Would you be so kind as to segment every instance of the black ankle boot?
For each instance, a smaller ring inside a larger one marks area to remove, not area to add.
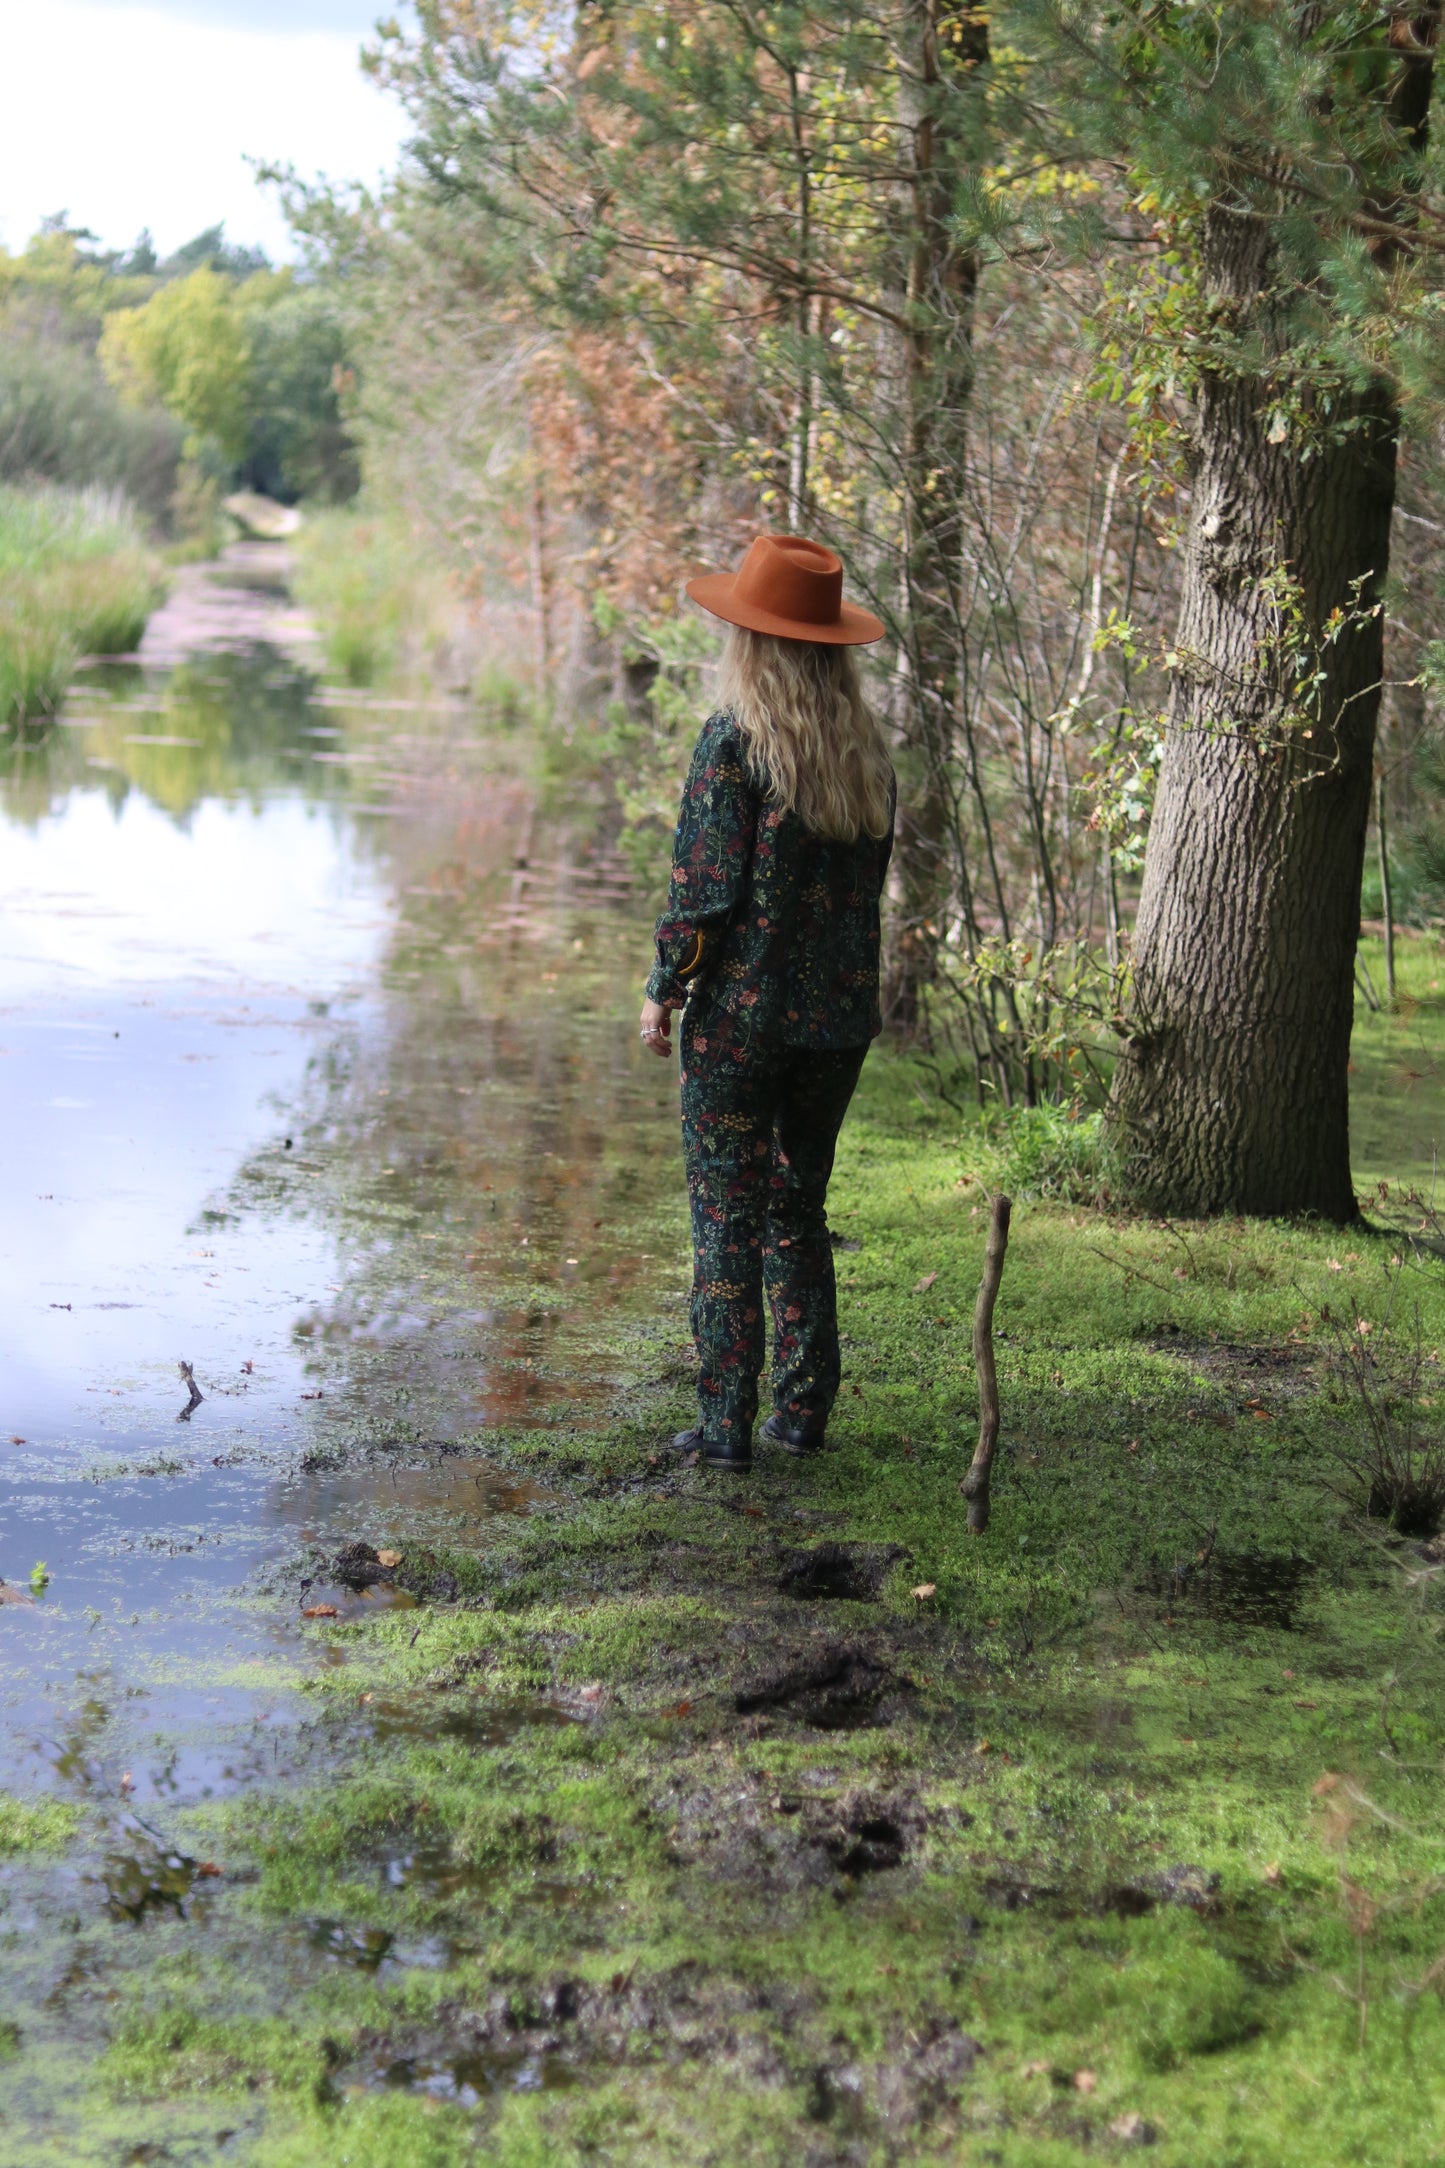
[[[751,1443],[736,1443],[730,1440],[709,1441],[699,1426],[674,1435],[670,1449],[683,1454],[697,1452],[707,1466],[744,1472],[752,1468]]]
[[[762,1435],[771,1442],[782,1445],[786,1451],[796,1456],[804,1456],[820,1449],[824,1443],[825,1425],[808,1418],[796,1423],[784,1412],[775,1412],[762,1425]]]

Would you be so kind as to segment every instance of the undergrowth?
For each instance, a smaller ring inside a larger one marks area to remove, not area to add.
[[[60,703],[79,658],[89,655],[133,652],[164,590],[157,562],[127,501],[103,490],[0,488],[0,724],[52,712]]]

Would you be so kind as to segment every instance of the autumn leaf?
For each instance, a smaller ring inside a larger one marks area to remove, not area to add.
[[[388,1568],[393,1568],[401,1563],[402,1553],[395,1549],[381,1549],[376,1553],[378,1564]]]
[[[915,1293],[926,1292],[935,1282],[939,1276],[938,1270],[934,1270],[927,1273],[916,1282],[914,1289]]]
[[[936,1583],[923,1583],[913,1588],[911,1592],[914,1599],[921,1601],[931,1598],[936,1593]]]
[[[1089,2069],[1080,2069],[1074,2073],[1072,2082],[1076,2090],[1085,2095],[1091,2094],[1096,2090],[1098,2081],[1095,2072]]]
[[[301,1614],[303,1618],[311,1619],[316,1618],[334,1618],[339,1615],[337,1607],[331,1604],[324,1603],[311,1606],[304,1607]]]

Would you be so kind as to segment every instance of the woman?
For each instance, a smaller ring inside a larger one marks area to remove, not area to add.
[[[893,840],[894,780],[882,733],[862,697],[850,648],[882,637],[878,619],[843,600],[840,559],[802,538],[758,536],[738,573],[691,580],[687,593],[731,627],[722,660],[722,708],[704,724],[682,798],[668,899],[656,928],[656,957],[641,1018],[641,1039],[662,1058],[670,1053],[671,1012],[686,1008],[682,1026],[682,1123],[695,1252],[691,1321],[698,1354],[698,1423],[672,1442],[718,1468],[749,1469],[764,1348],[764,1289],[773,1318],[772,1410],[762,1434],[795,1454],[819,1447],[839,1383],[836,1295],[825,1202],[837,1136],[871,1040],[878,1032],[879,901]]]

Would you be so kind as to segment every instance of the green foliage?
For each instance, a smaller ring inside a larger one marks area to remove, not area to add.
[[[250,280],[239,292],[249,345],[246,440],[243,468],[246,485],[288,503],[300,498],[325,505],[343,502],[355,495],[359,480],[356,451],[342,414],[342,397],[349,378],[344,330],[329,296],[315,285],[301,286],[288,273]]]
[[[38,481],[77,487],[94,484],[121,492],[154,524],[166,520],[175,487],[182,432],[170,416],[156,408],[138,409],[123,402],[101,373],[93,355],[82,346],[30,336],[0,336],[0,484]]]
[[[348,683],[359,686],[375,684],[410,661],[423,660],[442,633],[452,600],[444,574],[418,545],[403,521],[394,515],[336,510],[309,518],[297,542],[296,597],[319,621],[329,666]]]
[[[700,718],[707,706],[706,684],[718,650],[718,637],[710,622],[688,612],[625,627],[617,613],[602,601],[593,609],[600,634],[622,634],[623,668],[642,688],[630,699],[608,705],[603,750],[614,766],[623,820],[622,846],[640,877],[655,882],[666,877],[667,850],[676,818],[681,787]]]
[[[1065,1104],[1045,1103],[1008,1112],[990,1112],[969,1135],[964,1164],[976,1179],[1019,1200],[1098,1205],[1117,1185],[1117,1171],[1101,1114],[1088,1111],[1076,1101]]]
[[[153,286],[150,275],[137,272],[122,260],[95,249],[92,235],[49,219],[18,256],[0,249],[0,316],[8,334],[92,351],[106,315],[115,308],[134,306],[144,300]]]
[[[164,590],[158,567],[146,545],[134,513],[122,498],[99,491],[0,489],[0,722],[53,711],[63,696],[78,659],[84,654],[132,652]]]
[[[407,591],[417,569],[396,526],[380,519],[335,515],[309,522],[300,539],[295,590],[298,601],[315,615],[321,627],[328,663],[347,683],[367,687],[386,675],[399,658],[407,607]]]
[[[100,339],[99,356],[109,379],[135,403],[157,402],[171,412],[187,431],[187,450],[193,458],[209,443],[229,462],[239,461],[245,447],[245,419],[250,380],[251,353],[244,317],[233,284],[207,264],[158,291],[140,308],[115,312],[108,319]]]
[[[99,332],[98,356],[106,380],[129,406],[132,432],[181,428],[189,464],[244,480],[246,485],[289,501],[304,496],[335,503],[353,495],[358,480],[354,452],[341,410],[348,377],[340,318],[320,287],[299,283],[290,271],[272,272],[246,252],[229,252],[219,245],[217,228],[162,268],[161,283],[137,305],[116,296]]]

